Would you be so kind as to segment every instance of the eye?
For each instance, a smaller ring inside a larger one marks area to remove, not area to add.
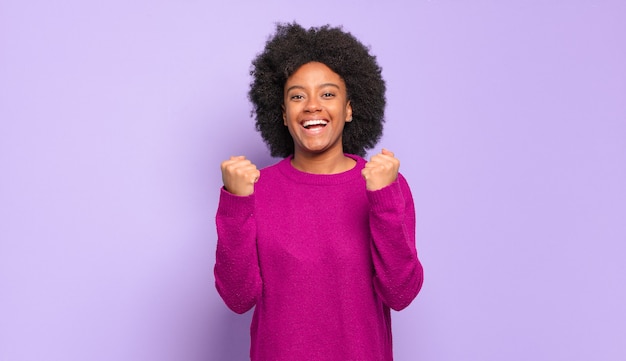
[[[335,94],[331,92],[326,92],[322,94],[322,97],[325,98],[331,98],[335,96]]]
[[[291,95],[289,99],[292,100],[299,100],[303,99],[303,96],[298,94],[294,95]]]

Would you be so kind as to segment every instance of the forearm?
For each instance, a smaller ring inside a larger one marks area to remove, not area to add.
[[[243,313],[252,308],[261,292],[262,284],[260,276],[256,243],[256,225],[254,215],[254,196],[242,197],[237,197],[222,189],[216,219],[218,239],[217,243],[216,260],[214,271],[216,288],[228,307],[238,313]]]
[[[380,190],[367,193],[371,208],[370,215],[370,230],[372,238],[371,249],[375,273],[373,281],[375,289],[385,304],[396,310],[402,309],[409,305],[419,292],[423,281],[423,270],[418,258],[415,243],[415,212],[411,192],[404,178],[400,175],[395,182]]]

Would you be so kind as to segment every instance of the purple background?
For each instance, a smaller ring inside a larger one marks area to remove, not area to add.
[[[341,24],[371,47],[383,68],[388,85],[387,125],[382,145],[395,151],[414,192],[418,218],[418,246],[426,274],[424,289],[410,307],[394,316],[395,355],[397,361],[626,360],[626,79],[626,1],[358,1],[306,3],[287,1],[157,1],[1,0],[0,15],[0,361],[78,360],[245,360],[248,354],[250,313],[240,316],[228,311],[214,289],[212,270],[216,238],[214,223],[220,177],[219,162],[232,154],[245,154],[261,167],[274,162],[254,129],[246,96],[250,61],[261,49],[275,22],[297,20],[304,25]]]

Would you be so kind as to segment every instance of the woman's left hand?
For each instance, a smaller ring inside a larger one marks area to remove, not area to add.
[[[381,189],[391,184],[397,179],[400,163],[400,162],[391,151],[383,148],[381,153],[372,156],[369,162],[368,161],[362,171],[362,175],[366,182],[366,186],[367,190],[373,191]]]

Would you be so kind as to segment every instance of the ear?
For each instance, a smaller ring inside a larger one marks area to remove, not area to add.
[[[284,126],[287,126],[286,116],[286,112],[285,105],[283,104],[281,104],[282,113],[283,123]]]
[[[348,101],[346,105],[346,117],[345,121],[347,122],[351,122],[352,120],[352,109],[350,101]]]

